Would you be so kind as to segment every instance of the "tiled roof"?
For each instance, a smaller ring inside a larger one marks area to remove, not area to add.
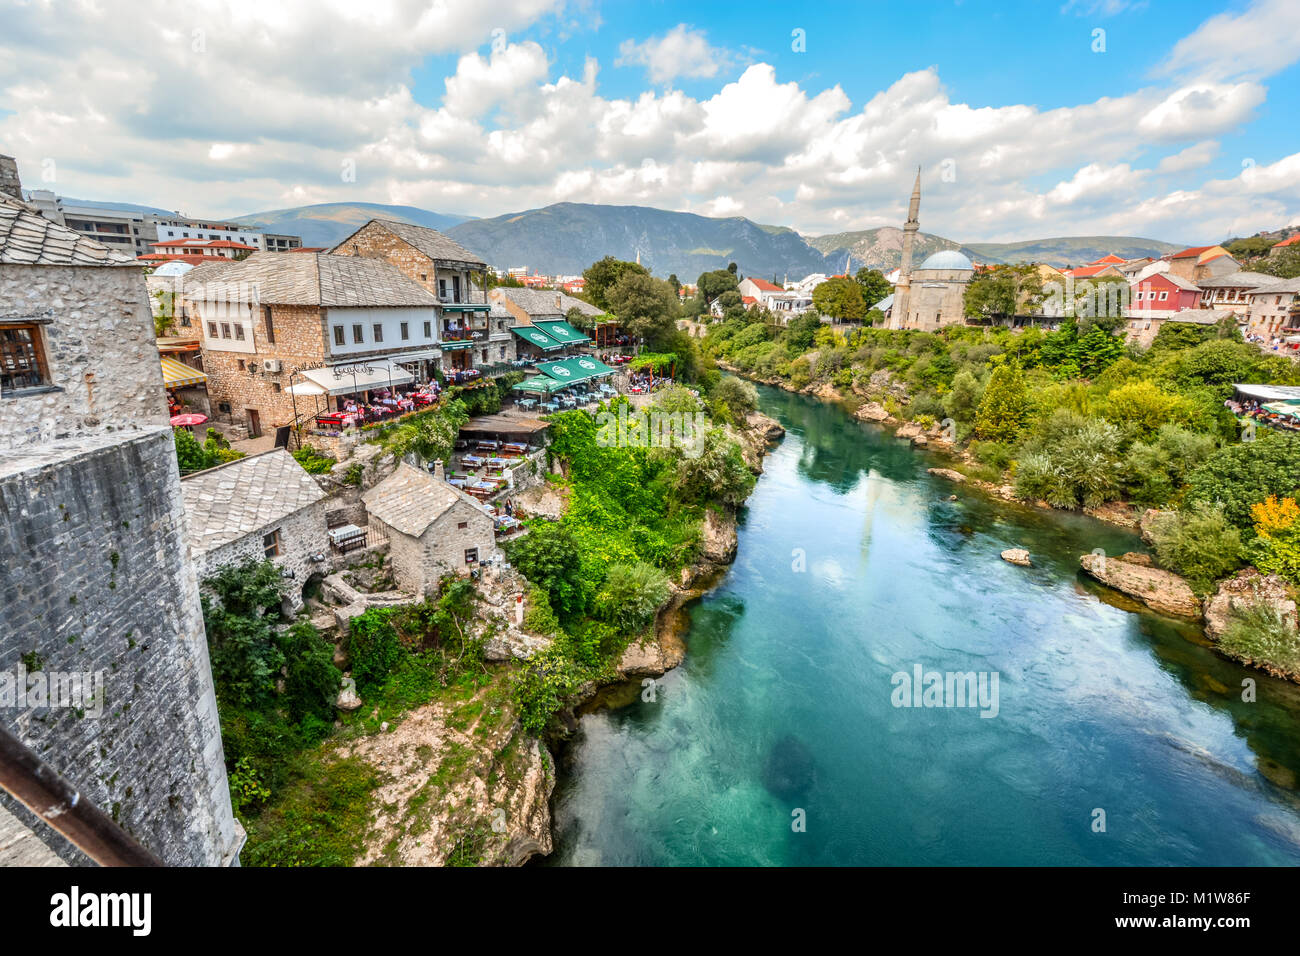
[[[1228,310],[1198,309],[1186,309],[1178,312],[1170,317],[1168,321],[1206,325],[1216,324],[1223,319],[1229,317],[1234,317],[1234,313]]]
[[[103,266],[140,265],[133,258],[110,248],[73,230],[44,218],[31,206],[0,194],[0,264]]]
[[[1275,277],[1260,273],[1245,271],[1239,271],[1221,276],[1201,280],[1199,284],[1202,289],[1218,287],[1235,288],[1252,288],[1272,281]]]
[[[511,287],[498,287],[492,291],[509,299],[531,316],[542,315],[565,315],[572,308],[578,308],[584,315],[595,316],[603,314],[602,310],[591,304],[560,292]],[[557,307],[557,296],[559,303]]]
[[[762,279],[754,277],[748,277],[750,281],[760,290],[778,292],[783,291],[781,287]]]
[[[216,264],[209,270],[197,275],[199,268],[186,277],[186,294],[197,301],[205,298],[196,285],[213,282],[214,293],[244,301],[247,294],[242,290],[256,286],[258,301],[268,304],[349,307],[436,306],[438,301],[429,291],[384,260],[342,255],[258,252],[242,261],[226,265]]]
[[[1297,233],[1289,237],[1274,244],[1273,248],[1282,247],[1286,247],[1300,243],[1300,233]]]
[[[1121,264],[1125,262],[1126,260],[1112,253],[1093,261],[1090,265]]]
[[[390,476],[362,495],[361,499],[369,514],[402,533],[418,538],[439,518],[458,501],[463,500],[479,508],[477,501],[449,484],[403,461]]]
[[[1149,283],[1157,283],[1163,280],[1171,284],[1180,289],[1187,291],[1199,291],[1199,286],[1195,283],[1180,276],[1170,273],[1155,273],[1141,280],[1137,285],[1143,285]]]
[[[369,221],[362,228],[375,224],[394,234],[431,259],[487,265],[480,258],[453,240],[434,229],[396,220],[384,218],[377,218]],[[348,236],[334,247],[331,252],[342,255],[347,255],[346,248],[352,236]]]
[[[325,494],[317,483],[285,449],[278,449],[246,458],[184,477],[181,482],[185,506],[189,519],[190,539],[195,551],[203,553],[256,532],[323,499]]]

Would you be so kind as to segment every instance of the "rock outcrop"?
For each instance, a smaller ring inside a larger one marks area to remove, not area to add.
[[[962,483],[966,481],[966,476],[952,469],[932,467],[927,469],[928,473],[956,483]]]
[[[1080,556],[1080,563],[1084,571],[1096,580],[1125,594],[1160,614],[1187,619],[1198,619],[1201,614],[1201,603],[1186,581],[1176,574],[1119,557],[1107,557],[1100,554],[1091,553]]]
[[[1297,604],[1290,596],[1286,583],[1278,575],[1265,575],[1253,568],[1247,568],[1220,582],[1216,593],[1206,601],[1204,612],[1206,634],[1216,640],[1224,634],[1236,614],[1258,605],[1269,605],[1294,627],[1297,621]]]
[[[858,419],[882,424],[891,423],[897,420],[879,403],[872,400],[861,405],[854,414]]]
[[[1016,548],[1003,550],[1000,555],[1003,560],[1015,565],[1026,567],[1031,566],[1030,553],[1025,549]]]

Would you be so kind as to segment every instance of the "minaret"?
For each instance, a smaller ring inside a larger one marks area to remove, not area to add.
[[[921,175],[921,169],[919,166],[909,206],[908,220],[905,224],[899,280],[895,288],[891,326],[895,328],[905,328],[909,316],[910,296],[910,276],[912,269],[913,250],[916,234],[919,229],[919,214]]]

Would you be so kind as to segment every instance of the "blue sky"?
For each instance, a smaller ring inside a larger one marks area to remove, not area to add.
[[[489,216],[563,200],[640,204],[783,224],[811,234],[899,224],[916,165],[924,170],[923,229],[967,241],[1113,232],[1198,243],[1300,220],[1299,4],[1298,0],[979,2],[913,4],[680,3],[378,0],[366,9],[338,0],[247,3],[240,0],[141,0],[129,9],[0,1],[0,149],[17,155],[30,187],[33,168],[64,195],[141,202],[222,216],[311,202],[360,200],[413,204],[441,212]],[[792,50],[794,30],[803,30],[804,51]]]

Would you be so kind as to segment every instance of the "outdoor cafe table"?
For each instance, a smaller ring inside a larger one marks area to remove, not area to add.
[[[512,463],[507,459],[495,457],[486,458],[485,464],[490,468],[498,468],[503,469],[509,466]]]
[[[472,454],[461,455],[461,462],[469,467],[476,468],[481,467],[484,462],[484,459]]]
[[[554,411],[558,409],[559,405],[553,401],[542,402],[540,406],[550,411]]]
[[[527,409],[531,409],[538,404],[538,399],[526,398],[518,400],[517,404]]]
[[[447,480],[450,485],[460,488],[465,488],[467,482],[467,478],[457,477],[452,477]]]
[[[525,454],[527,450],[527,445],[522,443],[505,443],[502,447],[502,451],[505,452],[517,454]]]

